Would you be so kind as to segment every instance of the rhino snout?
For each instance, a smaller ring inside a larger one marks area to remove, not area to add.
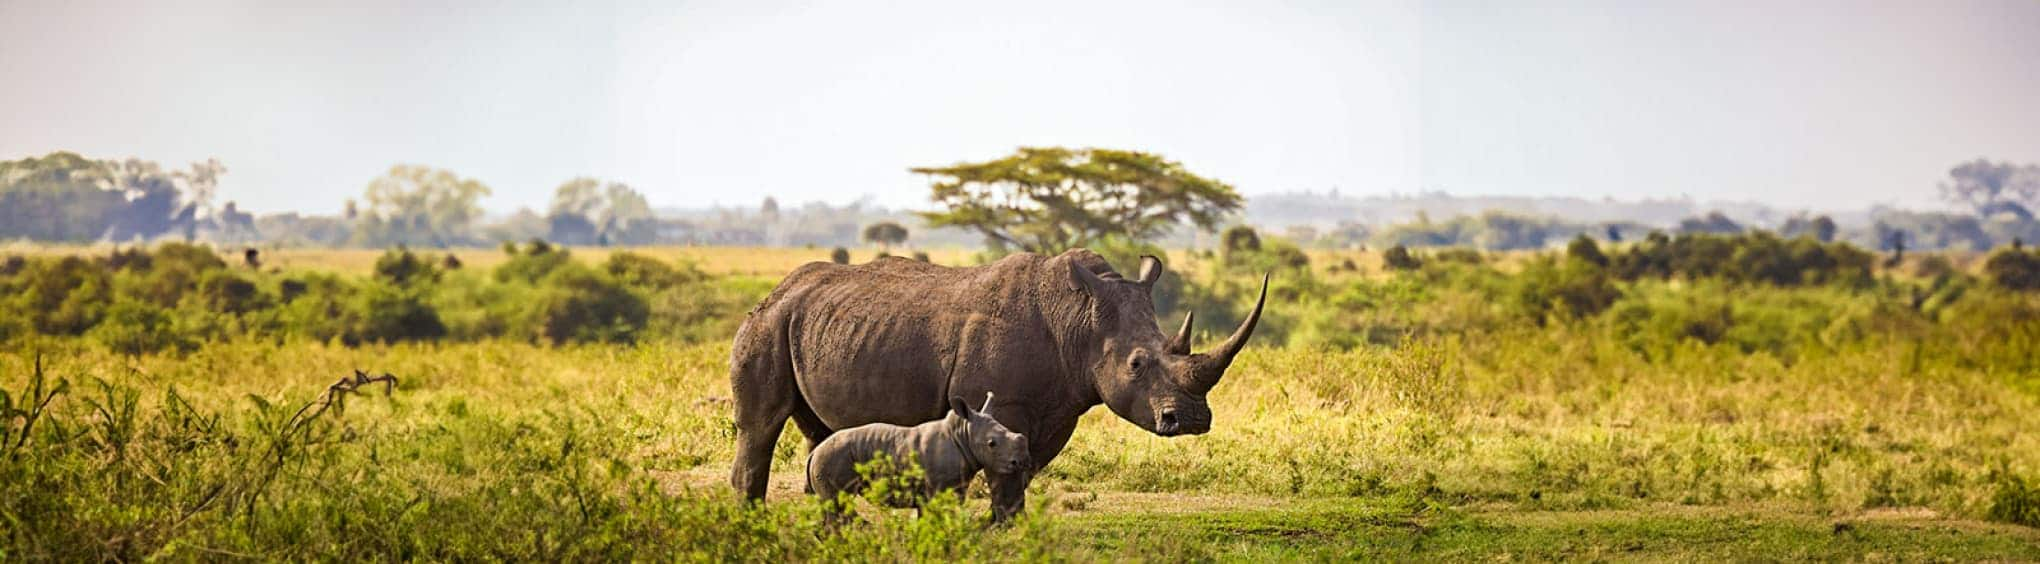
[[[1159,409],[1156,421],[1156,433],[1162,436],[1192,435],[1207,433],[1210,428],[1210,419],[1208,415],[1200,416],[1193,416],[1186,410],[1180,410],[1173,407]]]

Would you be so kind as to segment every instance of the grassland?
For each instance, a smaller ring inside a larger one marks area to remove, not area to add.
[[[1495,327],[1474,294],[1435,296],[1413,313],[1345,311],[1346,326],[1430,323],[1389,345],[1330,347],[1303,339],[1250,347],[1210,398],[1217,415],[1212,434],[1163,440],[1094,409],[1067,450],[1032,486],[1030,513],[1010,528],[984,529],[982,495],[914,517],[905,512],[867,511],[867,523],[825,534],[796,480],[804,449],[791,432],[781,440],[768,505],[741,506],[724,486],[732,449],[726,342],[548,345],[507,339],[350,345],[285,339],[224,339],[182,352],[126,355],[78,338],[21,340],[0,351],[0,384],[11,408],[0,437],[0,559],[822,559],[1176,560],[1181,559],[2040,560],[2040,531],[2017,516],[2040,509],[2040,322],[2031,297],[1998,297],[1972,306],[2002,317],[1955,308],[1943,323],[1884,313],[1873,295],[1822,288],[1754,289],[1687,282],[1629,287],[1639,302],[1733,301],[1836,312],[1813,323],[1777,322],[1779,335],[1638,341],[1652,327],[1617,312],[1569,323]],[[762,274],[811,258],[804,249],[690,256],[709,272]],[[320,392],[356,368],[401,378],[391,395],[371,387],[321,411]],[[1352,292],[1406,295],[1376,261],[1362,264]],[[288,266],[350,272],[362,258],[310,253]],[[1271,305],[1272,317],[1353,301]],[[37,413],[37,400],[61,379],[70,385]]]

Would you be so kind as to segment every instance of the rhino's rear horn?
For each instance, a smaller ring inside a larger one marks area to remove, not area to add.
[[[1173,339],[1168,343],[1166,352],[1173,355],[1187,355],[1191,353],[1193,325],[1195,313],[1192,311],[1187,313],[1182,325]]]
[[[1206,393],[1216,385],[1235,357],[1244,346],[1253,332],[1263,311],[1269,283],[1269,276],[1264,274],[1264,278],[1256,305],[1247,317],[1231,336],[1216,349],[1208,353],[1193,355],[1190,368],[1193,391]]]

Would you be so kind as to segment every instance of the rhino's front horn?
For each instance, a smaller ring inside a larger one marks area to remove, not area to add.
[[[1230,337],[1215,350],[1204,354],[1193,355],[1191,362],[1191,380],[1196,392],[1207,392],[1216,385],[1235,357],[1244,346],[1253,332],[1263,311],[1269,283],[1269,276],[1265,274],[1259,297],[1255,306],[1248,316]],[[1187,344],[1187,333],[1178,336]]]

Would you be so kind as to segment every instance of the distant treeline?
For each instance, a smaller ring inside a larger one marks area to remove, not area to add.
[[[885,223],[921,224],[912,214],[867,207],[859,202],[840,207],[816,203],[784,207],[768,196],[755,207],[658,214],[639,190],[625,184],[589,178],[570,179],[556,188],[553,200],[543,212],[526,208],[490,221],[479,203],[492,190],[484,183],[449,171],[414,165],[398,165],[368,182],[359,198],[345,200],[342,214],[335,216],[282,213],[255,215],[243,211],[232,201],[215,206],[212,197],[225,168],[217,161],[193,164],[186,170],[171,170],[144,160],[97,160],[66,152],[12,161],[0,161],[0,238],[72,243],[170,240],[211,243],[383,248],[399,245],[420,248],[492,246],[502,242],[542,239],[564,245],[587,246],[671,244],[785,246],[853,246],[868,242],[890,247],[909,243],[904,230],[880,241],[863,237],[868,228]],[[915,240],[949,244],[974,244],[978,240],[957,230],[915,230]]]
[[[927,229],[923,217],[853,204],[784,206],[768,196],[758,206],[657,214],[640,191],[622,183],[581,177],[562,182],[545,212],[524,209],[490,221],[478,203],[491,189],[478,180],[426,166],[400,165],[369,181],[360,198],[346,200],[341,215],[247,214],[230,201],[215,207],[213,195],[225,167],[213,160],[175,171],[143,160],[97,160],[62,152],[0,163],[0,237],[65,242],[177,240],[237,244],[432,248],[490,246],[506,241],[543,239],[566,245],[651,245],[855,246],[862,243],[972,246],[988,240],[959,228]],[[1650,232],[1731,234],[1764,229],[1789,237],[1805,234],[1822,241],[1847,241],[1875,250],[1986,250],[2019,241],[2040,240],[2040,224],[2030,211],[2040,204],[2040,166],[1979,160],[1954,166],[1939,189],[1943,199],[1970,211],[1960,213],[1908,211],[1884,208],[1848,217],[1800,213],[1778,218],[1766,207],[1737,206],[1730,211],[1761,217],[1734,216],[1720,211],[1697,213],[1667,225],[1666,214],[1692,207],[1682,202],[1603,203],[1609,209],[1590,213],[1573,209],[1594,204],[1579,199],[1456,199],[1438,193],[1398,204],[1397,213],[1352,208],[1357,201],[1330,195],[1280,195],[1240,216],[1231,206],[1196,221],[1202,226],[1257,224],[1272,227],[1303,246],[1324,248],[1464,246],[1492,251],[1554,247],[1582,234],[1608,242],[1632,241]],[[1153,229],[1148,236],[1174,246],[1212,246],[1192,230]],[[881,242],[865,236],[873,226],[887,223],[904,226],[913,237]],[[1303,217],[1322,218],[1327,209],[1354,216],[1331,225],[1287,222]],[[1468,211],[1468,205],[1525,205],[1520,211]],[[940,217],[981,218],[988,213],[962,207]],[[1434,205],[1455,215],[1435,221],[1425,208]],[[1637,213],[1635,218],[1606,218],[1610,210]],[[1103,210],[1088,210],[1112,218],[1135,217]],[[1101,231],[1132,229],[1125,225],[1107,225]]]
[[[1872,224],[1845,228],[1827,215],[1795,215],[1774,228],[1748,227],[1718,212],[1689,218],[1668,229],[1632,222],[1573,222],[1555,218],[1494,211],[1436,221],[1421,216],[1416,221],[1376,229],[1355,225],[1324,233],[1310,228],[1290,228],[1286,235],[1308,246],[1335,248],[1370,246],[1442,247],[1454,246],[1496,251],[1555,247],[1581,235],[1605,242],[1634,241],[1656,231],[1674,234],[1730,234],[1770,232],[1789,238],[1807,236],[1821,242],[1846,241],[1874,250],[1987,250],[2019,241],[2040,240],[2040,222],[2015,214],[2001,214],[1988,218],[1956,213],[1879,210]]]

